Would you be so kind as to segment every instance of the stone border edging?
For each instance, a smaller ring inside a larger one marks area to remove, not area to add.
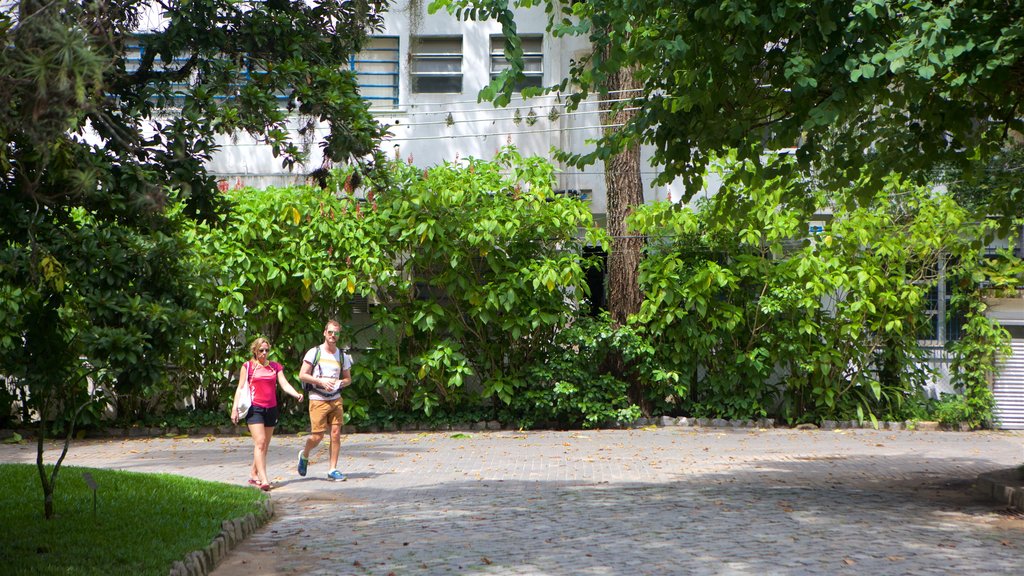
[[[225,558],[227,554],[247,537],[268,522],[274,516],[274,507],[273,500],[268,497],[264,502],[259,512],[255,514],[251,513],[239,518],[224,521],[220,532],[206,548],[188,553],[183,560],[175,561],[169,571],[169,576],[207,576]]]
[[[84,437],[90,439],[132,439],[165,437],[246,436],[246,428],[237,426],[216,426],[185,429],[149,427],[107,428],[89,431]],[[743,429],[758,429],[791,428],[786,424],[777,425],[774,419],[768,418],[741,420],[710,418],[661,416],[650,418],[640,418],[631,423],[598,427],[604,429],[644,428],[649,426],[666,427],[689,427]],[[482,421],[458,424],[436,425],[416,424],[372,426],[362,427],[347,425],[342,429],[344,434],[405,432],[464,432],[518,430],[515,426],[502,424],[496,421]],[[958,426],[944,426],[937,422],[921,421],[896,422],[892,421],[878,421],[877,430],[936,431],[957,431],[966,432],[974,430],[965,424]],[[826,421],[816,424],[800,424],[792,428],[804,430],[875,429],[875,425],[868,421]],[[25,439],[34,438],[34,430],[20,430],[0,429],[0,442],[17,432]],[[533,430],[552,430],[558,427],[540,425]],[[306,432],[295,433],[301,435]]]
[[[1012,468],[980,474],[977,478],[976,490],[983,495],[1008,506],[1024,512],[1024,472],[1019,468]]]
[[[722,419],[662,416],[654,418],[641,418],[628,426],[635,428],[649,426],[671,427],[669,426],[720,428],[755,428],[773,429],[777,427],[774,419],[768,418],[741,420],[730,420]],[[821,422],[820,426],[816,424],[802,424],[792,427],[799,430],[875,429],[875,425],[870,421],[859,422],[855,420],[845,421],[833,421],[827,420]],[[940,426],[937,422],[914,421],[898,422],[880,421],[876,424],[878,430],[934,431],[952,429]],[[959,427],[959,431],[969,431],[969,427]],[[786,424],[782,428],[790,428]]]

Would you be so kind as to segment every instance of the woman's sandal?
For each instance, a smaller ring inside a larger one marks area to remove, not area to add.
[[[271,484],[267,483],[263,484],[259,486],[262,491],[269,492],[272,488]]]
[[[253,486],[260,487],[261,485],[260,481],[257,479],[250,478],[249,480],[248,478],[248,484]]]

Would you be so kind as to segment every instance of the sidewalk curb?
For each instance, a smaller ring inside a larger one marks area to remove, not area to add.
[[[1024,473],[1017,467],[980,474],[976,486],[977,491],[985,496],[1018,510],[1024,511]]]
[[[629,423],[603,426],[599,429],[632,429],[652,427],[669,427],[727,429],[787,429],[832,431],[850,429],[933,432],[938,431],[970,432],[983,429],[973,429],[965,425],[955,426],[941,425],[937,422],[915,421],[896,422],[880,421],[876,424],[869,421],[823,421],[818,424],[807,423],[793,426],[778,422],[770,418],[732,420],[711,418],[661,416],[650,418],[641,418]],[[156,427],[104,428],[83,432],[79,439],[123,439],[209,437],[236,437],[247,436],[247,429],[243,426],[209,426],[192,428]],[[343,426],[343,434],[407,432],[484,431],[516,430],[515,427],[495,421],[482,421],[440,426],[432,425],[410,424],[399,426],[370,426],[362,427],[347,425]],[[35,438],[36,429],[0,429],[0,442],[10,439],[16,434],[26,440]],[[282,432],[287,435],[305,435],[308,431]],[[553,426],[541,426],[534,430],[558,430]]]
[[[169,576],[206,576],[211,573],[230,551],[240,544],[243,540],[265,524],[274,516],[274,507],[273,500],[268,497],[257,514],[247,514],[246,516],[223,522],[221,531],[206,548],[188,553],[183,560],[176,561],[169,570]]]

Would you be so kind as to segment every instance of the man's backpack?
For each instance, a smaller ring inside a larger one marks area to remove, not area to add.
[[[326,393],[310,383],[303,382],[303,389],[307,394],[311,391],[315,392],[319,395],[327,399],[332,399],[340,397],[341,393],[340,389],[333,393]],[[322,377],[322,369],[319,364],[319,362],[321,355],[321,345],[316,346],[312,367],[319,371],[317,377]],[[344,353],[340,348],[339,350],[340,362],[344,362]]]
[[[319,368],[319,361],[321,354],[321,350],[320,345],[317,345],[313,361],[311,368],[311,374],[313,368]],[[310,391],[316,389],[311,383],[303,382],[302,384],[304,392],[308,393]],[[322,369],[321,374],[322,376]]]

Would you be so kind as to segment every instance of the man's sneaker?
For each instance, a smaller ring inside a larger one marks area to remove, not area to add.
[[[345,481],[347,476],[335,469],[330,471],[327,475],[328,479],[335,481]]]
[[[305,453],[304,450],[300,450],[298,456],[297,469],[299,476],[305,476],[307,472],[308,464],[308,458]]]

